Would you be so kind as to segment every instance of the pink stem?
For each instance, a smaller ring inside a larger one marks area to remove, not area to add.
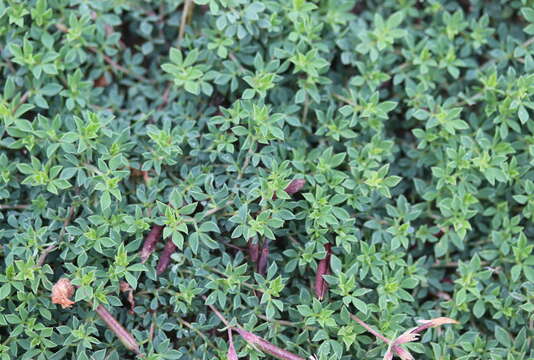
[[[356,316],[351,314],[350,313],[350,317],[357,322],[369,332],[386,343],[388,344],[392,341],[382,335]]]

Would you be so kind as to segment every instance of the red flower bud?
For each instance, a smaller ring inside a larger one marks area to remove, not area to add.
[[[157,272],[158,275],[162,274],[167,268],[169,265],[171,261],[171,255],[175,252],[176,248],[176,246],[173,241],[171,237],[169,237],[162,252],[160,257],[156,268]]]
[[[259,257],[259,244],[256,242],[257,243],[253,243],[253,242],[252,238],[248,240],[248,245],[249,255],[252,262],[255,263],[258,261]]]
[[[140,254],[141,262],[145,263],[148,258],[152,253],[155,249],[157,243],[160,239],[164,226],[154,225],[153,226],[149,233],[146,237]]]
[[[306,182],[304,179],[295,179],[285,188],[285,192],[289,194],[290,195],[294,194],[300,191],[304,186]]]
[[[259,257],[257,265],[257,273],[258,273],[263,276],[266,274],[267,269],[268,265],[269,249],[269,240],[265,239],[262,249],[261,254],[260,252]]]
[[[323,299],[328,289],[328,283],[324,280],[323,275],[328,275],[330,272],[331,245],[331,244],[327,242],[324,246],[326,253],[326,257],[320,260],[317,268],[315,282],[315,293],[318,299],[321,300]]]

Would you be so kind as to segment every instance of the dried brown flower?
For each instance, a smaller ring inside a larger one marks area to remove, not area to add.
[[[419,340],[420,335],[419,333],[431,327],[436,327],[447,324],[458,324],[457,321],[450,318],[444,317],[439,317],[429,320],[419,320],[418,322],[422,324],[417,327],[411,329],[406,331],[394,340],[393,341],[389,341],[390,347],[384,356],[384,360],[389,360],[393,359],[394,354],[403,360],[414,360],[413,356],[410,352],[403,348],[398,345]]]
[[[65,278],[61,278],[53,285],[51,297],[52,303],[61,305],[63,309],[64,308],[68,308],[72,306],[75,302],[69,299],[73,296],[75,290],[69,279]]]
[[[120,291],[123,293],[127,294],[127,299],[130,305],[130,308],[129,313],[132,314],[134,313],[135,303],[135,301],[133,295],[133,290],[130,286],[126,281],[120,281]]]
[[[415,332],[419,332],[427,328],[433,327],[432,328],[447,324],[458,324],[459,322],[453,319],[445,317],[439,317],[429,320],[418,320],[417,322],[421,324],[420,326],[415,329],[419,331],[413,331]]]

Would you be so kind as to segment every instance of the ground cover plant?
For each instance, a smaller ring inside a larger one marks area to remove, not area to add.
[[[534,122],[530,118],[534,109],[534,5],[533,1],[301,0],[276,1],[242,0],[0,0],[0,359],[149,359],[443,359],[534,359],[534,309]]]

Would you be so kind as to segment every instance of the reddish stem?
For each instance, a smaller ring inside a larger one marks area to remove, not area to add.
[[[280,348],[260,337],[241,328],[234,328],[248,343],[255,346],[260,350],[265,353],[269,354],[281,360],[306,360],[299,356],[290,352]]]
[[[367,324],[356,316],[351,314],[350,313],[350,317],[357,322],[369,332],[386,343],[388,344],[392,341],[390,340],[372,328]]]

